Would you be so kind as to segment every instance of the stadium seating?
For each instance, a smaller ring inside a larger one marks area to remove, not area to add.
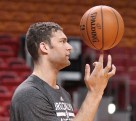
[[[15,72],[20,76],[23,75],[21,74],[25,72],[30,73],[31,71],[31,70],[29,66],[28,67],[24,59],[17,57],[11,57],[13,58],[8,58],[6,61],[7,64],[10,71],[14,71]]]
[[[3,46],[1,45],[6,46],[4,45],[9,46],[11,47],[9,48],[12,48],[13,53],[14,51],[14,56],[16,56],[17,58],[19,50],[19,44],[20,46],[19,42],[19,38],[15,37],[17,38],[13,38],[9,36],[4,35],[6,36],[0,36],[0,45]]]
[[[11,47],[7,45],[0,45],[0,57],[4,59],[6,59],[10,57],[14,57],[15,55],[15,54]]]
[[[28,66],[23,58],[19,57],[19,43],[20,43],[18,39],[13,39],[7,36],[7,37],[0,36],[0,121],[9,121],[9,109],[12,96],[15,90],[20,83],[26,79],[31,72],[31,68]]]

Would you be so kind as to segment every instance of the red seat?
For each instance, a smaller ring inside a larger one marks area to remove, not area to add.
[[[21,58],[15,57],[10,57],[12,58],[8,58],[6,61],[9,66],[22,65],[26,64],[25,63],[25,60]]]
[[[2,116],[0,116],[0,121],[9,121],[9,115],[8,117]]]
[[[8,69],[7,62],[6,64],[2,58],[0,58],[0,71],[7,71]]]
[[[132,101],[134,97],[135,97],[136,87],[136,70],[131,70],[130,72],[129,70],[130,82],[130,95]]]
[[[2,94],[7,93],[8,93],[8,88],[5,86],[0,85],[0,93],[4,93]]]
[[[116,96],[115,100],[114,100],[117,104],[119,109],[123,109],[123,110],[127,108],[127,105],[128,103],[126,99],[127,94],[129,90],[128,91],[129,87],[129,79],[128,75],[120,75],[118,74],[114,76],[110,79],[111,81],[109,82],[109,86],[108,87],[106,87],[110,89],[106,91],[109,91],[107,92],[108,94],[110,90],[111,92],[112,91],[110,94],[113,92],[113,95]]]
[[[127,65],[128,67],[128,69],[131,73],[131,71],[135,71],[136,69],[136,60],[134,59],[128,59]]]
[[[129,83],[130,87],[129,86],[130,93],[129,91],[130,95],[130,100],[134,100],[136,89],[136,81],[134,80],[130,80],[130,85]]]
[[[30,74],[31,70],[30,67],[27,66],[24,59],[15,57],[14,58],[10,58],[6,60],[7,63],[9,68],[11,71],[15,71],[15,72],[19,74],[17,75],[21,75],[21,73],[25,72],[29,72]]]
[[[19,78],[16,72],[8,71],[4,71],[0,73],[0,79],[1,81],[0,82],[4,80],[11,79],[15,79]]]
[[[2,93],[0,93],[0,103],[4,102],[5,101],[10,101],[11,99],[13,94],[9,92],[4,94]]]
[[[21,79],[17,74],[17,73],[9,71],[4,71],[6,72],[1,72],[0,75],[0,81],[1,79],[0,84],[4,86],[5,86],[9,89],[10,87],[11,89],[16,86],[17,86],[21,83]]]
[[[19,41],[20,43],[19,38],[13,38],[9,36],[0,36],[0,45],[7,45],[11,47],[14,52],[15,56],[19,55],[18,54],[19,48]]]
[[[129,54],[131,59],[135,59],[136,61],[136,48],[134,46],[133,48],[129,48]]]
[[[22,72],[21,75],[22,81],[26,79],[27,79],[27,77],[32,73],[30,72]]]
[[[0,105],[0,116],[4,116],[5,109],[4,106],[2,106],[2,104]],[[0,120],[1,121],[1,119]],[[1,118],[1,117],[0,117]]]
[[[6,86],[9,90],[13,91],[15,86],[17,86],[23,81],[20,79],[13,79],[15,80],[11,79],[6,79],[8,80],[2,80],[0,83],[1,85]]]
[[[7,117],[8,116],[9,116],[10,109],[10,105],[11,101],[3,101],[1,104],[1,109],[3,110],[0,111],[0,115],[3,116]]]
[[[116,66],[124,66],[125,68],[126,64],[126,60],[121,58],[116,59],[118,58],[115,59],[114,57],[112,60],[112,63]]]
[[[8,93],[12,93],[12,95],[17,87],[15,84],[15,86],[11,85],[10,86],[7,82],[4,86],[4,84],[1,84],[0,89],[0,94],[4,94],[3,95]]]
[[[14,57],[15,55],[15,54],[10,46],[4,45],[0,45],[0,57],[4,59],[11,57]]]
[[[135,81],[136,83],[136,70],[131,70],[130,72],[129,70],[130,79],[131,81]]]
[[[125,59],[129,58],[128,51],[127,53],[128,49],[124,47],[116,47],[111,49],[110,50],[110,54],[111,54],[113,59],[115,59],[120,58]]]

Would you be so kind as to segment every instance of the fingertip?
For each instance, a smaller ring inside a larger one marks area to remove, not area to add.
[[[104,55],[104,53],[101,53],[100,56],[103,57]]]
[[[90,74],[90,66],[91,65],[87,64],[85,66],[85,78],[89,76],[88,75]]]
[[[108,58],[111,58],[111,55],[109,53]]]
[[[99,58],[99,62],[103,63],[104,54],[100,54]]]
[[[96,64],[96,62],[95,62],[91,65],[95,66]]]
[[[113,63],[112,66],[112,67],[115,71],[116,73],[116,67]]]
[[[89,63],[88,65],[87,63],[85,66],[85,69],[89,69],[90,67]]]
[[[87,64],[86,63],[85,68],[89,68],[89,64]]]
[[[115,68],[115,66],[116,65],[112,64],[112,68]]]

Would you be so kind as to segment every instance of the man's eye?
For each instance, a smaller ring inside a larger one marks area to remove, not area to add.
[[[65,43],[65,41],[63,40],[59,42]]]

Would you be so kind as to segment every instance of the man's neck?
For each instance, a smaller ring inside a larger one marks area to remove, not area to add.
[[[57,83],[57,77],[58,71],[57,71],[54,69],[52,69],[47,66],[38,65],[34,67],[33,74],[37,76],[41,79],[47,83],[53,88],[58,89],[58,87],[56,83]]]

